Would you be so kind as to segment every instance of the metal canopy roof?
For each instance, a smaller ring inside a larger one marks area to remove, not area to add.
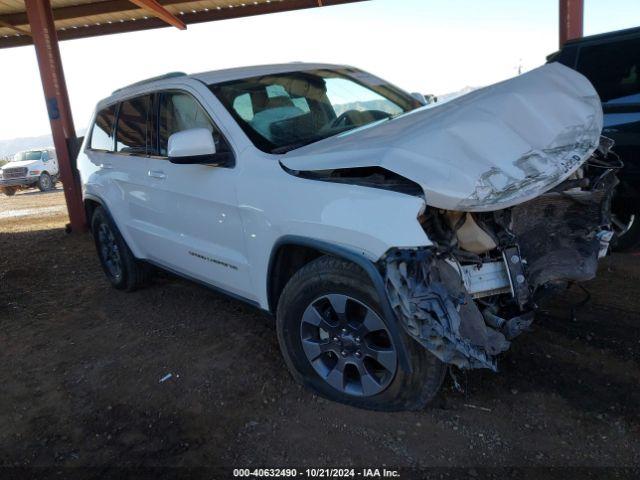
[[[51,0],[58,40],[64,40],[165,27],[171,25],[181,28],[189,24],[310,8],[350,3],[362,0],[167,0]],[[0,48],[5,48],[33,44],[24,0],[0,0]]]

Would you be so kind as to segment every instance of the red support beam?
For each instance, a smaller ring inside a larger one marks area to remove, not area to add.
[[[559,43],[561,48],[568,40],[583,37],[584,0],[559,0]]]
[[[133,3],[143,9],[147,10],[153,15],[166,23],[175,27],[181,30],[185,30],[187,27],[182,21],[162,6],[155,0],[129,0]]]
[[[30,32],[26,30],[12,24],[4,21],[0,18],[0,27],[4,27],[9,28],[20,34],[30,36],[31,34]]]
[[[72,231],[77,232],[87,231],[79,177],[73,163],[76,137],[58,43],[51,7],[50,0],[25,0],[32,38],[34,44],[55,147],[69,215]]]

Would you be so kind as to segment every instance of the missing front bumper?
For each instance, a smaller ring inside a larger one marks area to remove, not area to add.
[[[482,368],[497,369],[496,356],[509,348],[510,340],[530,325],[532,317],[529,313],[507,320],[486,308],[482,313],[473,298],[513,292],[512,282],[506,260],[488,263],[476,271],[457,265],[451,261],[438,258],[432,249],[423,248],[408,250],[393,249],[382,259],[385,275],[385,286],[393,310],[407,333],[442,361],[463,368]]]

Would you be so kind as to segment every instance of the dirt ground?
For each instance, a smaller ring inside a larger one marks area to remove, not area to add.
[[[271,317],[249,306],[175,277],[163,275],[150,287],[130,295],[110,288],[100,269],[90,235],[65,234],[66,214],[61,190],[48,193],[24,192],[0,201],[0,466],[104,467],[109,465],[130,466],[214,467],[230,473],[231,467],[466,467],[473,478],[476,467],[529,466],[637,467],[640,457],[640,254],[613,255],[604,261],[598,279],[585,285],[592,297],[571,316],[571,305],[579,304],[586,294],[575,287],[543,306],[533,332],[520,337],[500,362],[500,374],[478,371],[458,376],[466,391],[456,391],[449,377],[441,397],[426,411],[388,414],[357,410],[321,399],[292,382],[281,358]]]

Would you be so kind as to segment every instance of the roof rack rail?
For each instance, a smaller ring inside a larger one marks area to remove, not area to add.
[[[183,72],[170,72],[165,74],[153,77],[136,82],[117,89],[112,92],[114,94],[121,91],[131,87],[137,86],[156,81],[178,77],[187,76],[187,74]]]

